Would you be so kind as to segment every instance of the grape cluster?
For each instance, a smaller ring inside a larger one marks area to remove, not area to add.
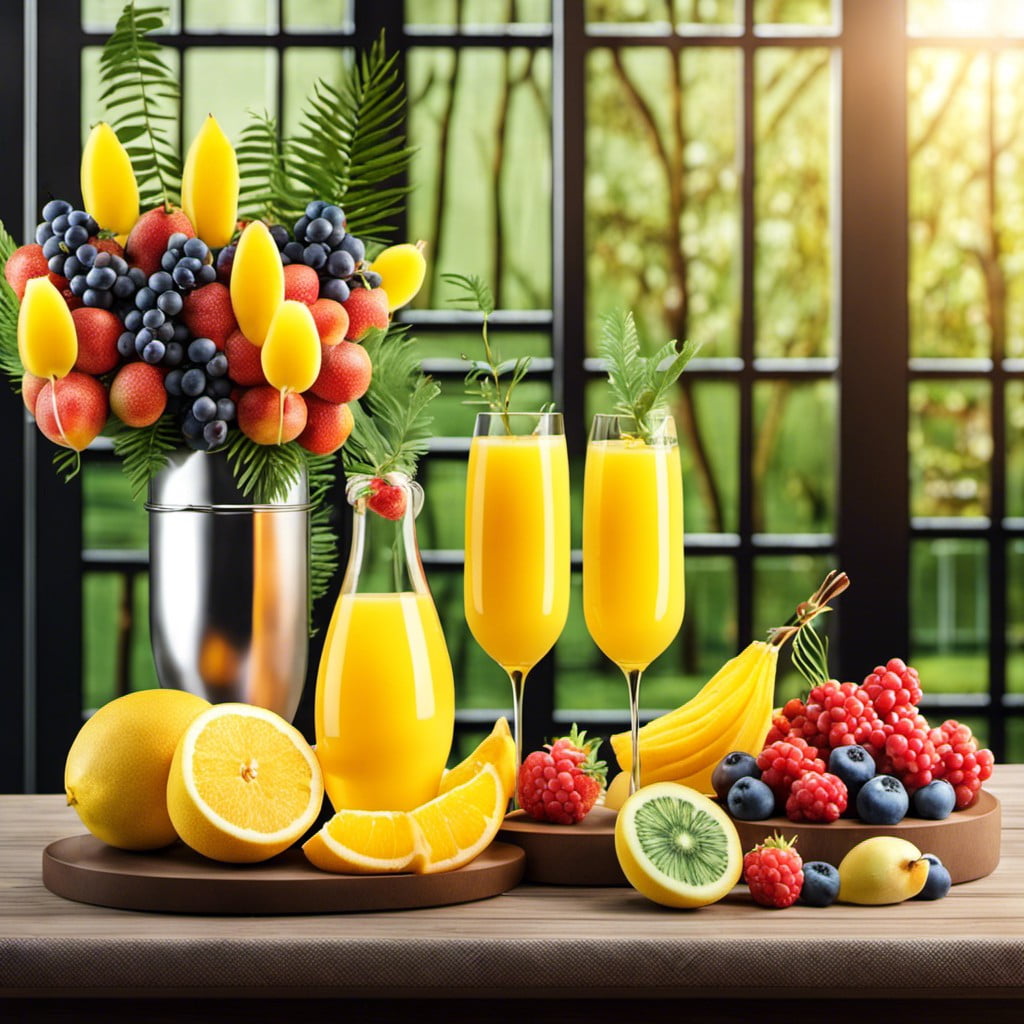
[[[126,358],[138,357],[150,364],[172,367],[180,365],[184,357],[184,347],[188,341],[189,333],[184,324],[176,324],[173,319],[183,308],[182,294],[175,288],[171,273],[161,270],[150,275],[135,294],[134,305],[123,317],[125,329],[118,342],[118,351]]]
[[[281,245],[278,235],[273,235],[278,242],[284,264],[302,263],[317,271],[320,278],[320,297],[342,302],[348,299],[351,288],[356,286],[357,272],[365,257],[365,245],[359,238],[347,232],[345,213],[339,206],[315,199],[308,204],[303,215],[294,224],[294,239]]]
[[[36,242],[41,246],[51,272],[66,277],[65,264],[68,257],[98,233],[99,227],[94,218],[85,211],[76,209],[68,201],[56,199],[46,203],[42,210],[42,220],[36,230]]]
[[[210,249],[201,238],[191,238],[180,232],[169,236],[166,250],[161,258],[161,269],[170,275],[174,286],[183,293],[216,280],[217,274],[216,267],[206,261],[210,258]]]
[[[138,289],[144,285],[146,280],[144,273],[138,268],[131,268],[122,255],[99,248],[87,241],[64,259],[63,273],[69,279],[70,293],[81,298],[84,306],[127,312]]]
[[[164,379],[165,388],[175,409],[179,412],[182,432],[186,442],[193,449],[207,451],[221,447],[227,439],[228,425],[235,417],[235,404],[230,397],[233,385],[227,375],[228,361],[225,354],[217,350],[215,343],[210,338],[196,338],[189,343],[181,365],[171,370]]]

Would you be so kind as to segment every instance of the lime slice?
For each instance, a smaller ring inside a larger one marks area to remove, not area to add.
[[[615,846],[620,866],[631,885],[650,900],[670,907],[695,908],[711,904],[723,898],[739,881],[742,871],[742,848],[737,831],[726,813],[710,799],[690,788],[676,783],[664,782],[649,785],[638,790],[624,802],[616,821]]]

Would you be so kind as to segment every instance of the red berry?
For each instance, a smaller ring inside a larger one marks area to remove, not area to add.
[[[809,745],[801,738],[792,736],[788,739],[777,741],[765,747],[757,757],[757,763],[762,773],[761,778],[773,791],[778,806],[785,806],[792,782],[807,771],[825,772],[825,763],[817,757],[817,749]]]
[[[784,908],[793,904],[799,896],[803,883],[802,858],[793,847],[793,843],[775,834],[744,855],[743,877],[755,902],[763,906],[774,908]]]
[[[606,763],[595,759],[601,741],[598,737],[587,741],[585,732],[579,732],[574,724],[570,734],[527,756],[519,768],[517,791],[518,802],[525,813],[535,820],[564,824],[575,824],[582,820],[592,808],[604,784]]]
[[[808,771],[793,781],[786,804],[786,816],[795,823],[800,821],[830,823],[838,819],[848,805],[848,792],[845,783],[836,776],[826,772]]]
[[[929,732],[929,737],[935,748],[939,763],[933,770],[934,778],[947,780],[953,787],[956,794],[956,809],[962,809],[973,803],[983,782],[990,778],[993,770],[994,758],[989,749],[979,749],[969,727],[951,719]]]
[[[367,487],[367,507],[383,517],[392,520],[398,520],[404,515],[407,505],[407,493],[403,487],[393,484],[380,477],[373,477]]]
[[[822,749],[833,749],[840,746],[866,743],[877,723],[877,716],[872,705],[861,697],[857,684],[850,682],[838,683],[832,679],[811,689],[807,702],[807,716],[815,725],[817,736],[822,737],[820,742],[812,744]]]

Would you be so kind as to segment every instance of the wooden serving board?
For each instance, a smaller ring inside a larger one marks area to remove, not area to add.
[[[55,894],[74,901],[133,910],[222,915],[270,915],[354,912],[432,907],[472,901],[499,895],[515,886],[522,878],[525,861],[522,849],[497,841],[464,868],[437,874],[339,875],[322,872],[311,865],[297,846],[259,865],[228,865],[205,859],[180,843],[161,851],[137,852],[116,849],[89,835],[76,835],[49,844],[42,853],[42,878],[45,886]]]
[[[999,863],[1001,839],[1001,805],[997,798],[981,789],[975,804],[940,821],[932,821],[909,817],[894,825],[880,826],[865,824],[856,819],[841,818],[829,824],[794,823],[784,816],[753,822],[733,820],[739,833],[743,850],[747,851],[775,832],[788,838],[797,836],[796,848],[804,861],[822,860],[837,866],[848,851],[861,840],[880,835],[895,835],[910,841],[923,853],[934,853],[949,871],[954,884],[983,877],[991,873]]]
[[[561,885],[610,886],[628,884],[619,865],[614,846],[614,831],[617,812],[598,805],[579,824],[561,825],[533,821],[521,809],[508,814],[498,836],[501,840],[521,847],[526,854],[525,881]]]

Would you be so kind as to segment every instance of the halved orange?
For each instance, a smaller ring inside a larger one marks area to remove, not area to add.
[[[500,717],[496,722],[490,734],[462,761],[443,775],[439,789],[439,796],[468,781],[478,773],[484,763],[494,764],[506,793],[506,799],[510,799],[515,790],[516,767],[515,744],[506,718]]]
[[[297,841],[318,816],[324,793],[321,769],[313,751],[300,732],[278,715],[260,707],[239,703],[221,703],[199,714],[185,731],[175,751],[167,784],[167,807],[172,822],[181,839],[202,855],[225,862],[256,862],[270,858]]]
[[[507,791],[494,764],[484,763],[471,778],[408,813],[422,834],[423,846],[414,863],[414,870],[424,874],[453,870],[470,862],[490,844],[503,821],[508,799]]]
[[[354,810],[340,810],[303,845],[303,852],[314,866],[328,872],[364,874],[392,873],[412,870],[412,864],[422,845],[419,830],[407,812]]]

